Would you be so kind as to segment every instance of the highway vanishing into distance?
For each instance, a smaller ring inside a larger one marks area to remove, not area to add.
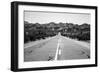
[[[32,61],[47,61],[62,60],[66,60],[81,59],[89,59],[90,57],[90,44],[88,43],[79,41],[62,36],[59,32],[59,34],[53,37],[45,39],[39,41],[33,42],[26,44],[25,43],[24,50],[24,60],[25,62]]]

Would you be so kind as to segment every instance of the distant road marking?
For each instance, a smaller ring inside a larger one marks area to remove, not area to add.
[[[61,38],[59,38],[57,46],[56,54],[55,55],[55,60],[54,58],[55,62],[58,58],[59,55],[60,57],[61,53],[61,47],[60,49]]]

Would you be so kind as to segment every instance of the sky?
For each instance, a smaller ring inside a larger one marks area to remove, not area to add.
[[[40,23],[40,24],[53,22],[58,23],[60,22],[65,23],[72,23],[80,25],[84,23],[86,23],[90,24],[91,20],[90,22],[91,18],[90,19],[91,15],[90,14],[80,13],[75,13],[67,12],[69,13],[61,12],[52,12],[40,11],[42,12],[38,11],[24,11],[24,21],[28,21],[30,23]]]

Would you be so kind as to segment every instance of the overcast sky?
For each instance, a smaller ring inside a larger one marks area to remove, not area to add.
[[[66,22],[69,23],[80,24],[78,25],[85,23],[86,23],[90,24],[91,20],[90,22],[90,16],[92,15],[88,14],[84,14],[74,13],[65,13],[51,12],[45,12],[31,11],[24,11],[24,20],[29,22],[32,23],[42,23],[40,24],[45,23],[53,22],[57,23],[61,22],[66,23]]]

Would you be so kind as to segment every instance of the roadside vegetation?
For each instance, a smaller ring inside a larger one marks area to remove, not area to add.
[[[60,32],[62,36],[68,37],[74,39],[86,41],[89,41],[90,39],[90,24],[85,23],[80,25],[71,23],[56,23],[52,22],[43,24],[37,23],[30,23],[26,21],[24,21],[24,43],[26,43],[30,41],[34,41],[47,38],[48,37],[52,37],[58,34],[58,32]]]

